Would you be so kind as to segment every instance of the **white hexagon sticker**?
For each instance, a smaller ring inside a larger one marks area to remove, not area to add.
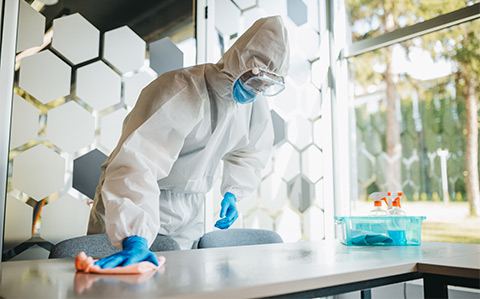
[[[124,100],[126,105],[130,107],[134,106],[143,88],[153,81],[157,77],[153,70],[151,72],[143,71],[138,72],[133,75],[124,78]]]
[[[45,27],[45,17],[34,9],[25,1],[20,1],[19,14],[16,53],[33,47],[42,45]]]
[[[235,4],[228,0],[215,0],[215,26],[220,33],[225,36],[229,37],[238,32],[239,27],[240,15],[240,11]]]
[[[8,250],[25,241],[31,238],[32,227],[33,217],[33,208],[27,204],[19,200],[15,197],[9,194],[7,196],[5,218],[4,250]]]
[[[143,66],[145,61],[146,45],[145,41],[126,25],[122,27],[108,31],[104,35],[104,43],[103,58],[122,73],[124,73],[136,70]]]
[[[323,175],[323,153],[314,145],[310,145],[302,154],[302,171],[307,177],[311,182],[315,182],[319,180]]]
[[[21,97],[14,93],[12,114],[10,142],[10,147],[11,149],[19,146],[27,142],[36,138],[38,132],[39,110]]]
[[[53,243],[58,243],[58,242],[66,239],[86,235],[87,230],[90,208],[86,203],[67,194],[45,206],[42,211],[41,226],[40,234],[42,238]]]
[[[276,218],[276,231],[282,238],[285,243],[291,242],[297,242],[302,238],[301,229],[301,225],[300,216],[288,207],[280,216]]]
[[[39,201],[51,194],[60,190],[64,186],[65,160],[52,150],[42,144],[40,144],[16,156],[13,161],[13,168],[12,183],[15,188],[26,193],[34,199]]]
[[[76,95],[83,101],[97,110],[101,110],[114,105],[120,102],[121,94],[121,80],[120,76],[103,62],[102,61],[98,61],[80,68],[77,71]]]
[[[320,91],[311,83],[307,83],[300,88],[302,92],[298,103],[301,109],[301,113],[306,117],[312,120],[316,119],[320,117],[322,113],[321,108],[322,110],[322,99]]]
[[[95,58],[99,56],[99,48],[100,34],[99,30],[78,13],[70,15],[53,20],[53,34],[52,47],[58,51],[74,65]]]
[[[288,140],[290,140],[295,146],[301,150],[307,146],[312,142],[312,123],[307,119],[298,115],[297,117],[287,123],[287,134]]]
[[[260,183],[261,201],[263,206],[274,214],[283,208],[287,201],[287,185],[278,174],[274,173]]]
[[[21,63],[19,79],[19,86],[31,95],[44,104],[46,104],[54,100],[67,95],[70,93],[71,67],[64,62],[50,51],[45,49],[44,51],[22,59]]]
[[[115,148],[120,137],[122,132],[122,127],[123,121],[128,113],[123,108],[116,111],[105,116],[101,119],[100,134],[100,142],[102,146],[104,146],[110,153]]]
[[[270,97],[268,99],[270,106],[285,120],[291,119],[298,109],[298,103],[297,99],[298,95],[298,91],[296,86],[291,80],[288,76],[286,79],[285,90],[276,96]]]
[[[71,101],[67,103],[48,111],[47,122],[47,128],[46,133],[47,139],[65,151],[71,153],[73,153],[83,147],[85,147],[93,143],[95,135],[95,119],[91,114],[75,102]]]
[[[286,181],[290,181],[294,177],[300,173],[300,166],[299,155],[298,151],[294,149],[292,145],[288,143],[284,143],[283,145],[279,147],[275,154],[274,172],[282,176]]]

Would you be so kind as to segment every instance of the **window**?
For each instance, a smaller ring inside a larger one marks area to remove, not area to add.
[[[366,201],[368,194],[375,191],[404,191],[404,208],[408,215],[427,215],[427,220],[423,225],[422,240],[427,241],[438,241],[476,243],[480,242],[480,233],[474,229],[480,222],[468,217],[476,209],[473,200],[478,200],[478,109],[479,90],[477,82],[480,75],[480,19],[424,35],[420,37],[363,54],[349,59],[349,67],[352,75],[356,125],[356,145],[358,200],[352,200],[352,214],[364,215],[373,208],[373,202]],[[468,184],[476,184],[477,193],[468,191]],[[469,116],[467,112],[473,107],[477,113]],[[467,129],[470,121],[477,129]],[[473,147],[476,152],[468,153]],[[472,175],[472,168],[477,174]]]

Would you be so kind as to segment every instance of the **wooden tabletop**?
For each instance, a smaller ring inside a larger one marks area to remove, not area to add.
[[[157,253],[166,257],[166,263],[158,272],[141,275],[104,275],[76,273],[73,259],[63,259],[5,262],[1,264],[0,298],[74,298],[78,297],[113,298],[171,297],[186,298],[237,298],[270,296],[341,285],[396,275],[417,272],[417,265],[424,267],[436,267],[437,271],[447,271],[454,269],[455,275],[468,277],[478,272],[480,268],[480,245],[472,244],[425,242],[420,246],[409,246],[367,247],[345,246],[336,241],[322,241],[263,245],[164,252]]]

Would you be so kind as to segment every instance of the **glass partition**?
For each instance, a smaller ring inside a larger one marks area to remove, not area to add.
[[[185,61],[190,65],[195,59],[196,52],[192,20],[181,29],[168,31],[168,35],[152,37],[141,36],[129,26],[121,26],[103,31],[80,12],[68,13],[59,9],[60,13],[49,23],[44,13],[52,8],[39,1],[28,2],[20,1],[13,102],[8,165],[8,176],[3,260],[46,258],[52,245],[64,239],[85,235],[91,205],[100,173],[99,166],[112,151],[120,135],[123,119],[133,107],[142,88],[158,76],[167,71],[183,67]],[[60,2],[54,5],[65,5]]]

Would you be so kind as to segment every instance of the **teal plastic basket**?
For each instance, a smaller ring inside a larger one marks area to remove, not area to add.
[[[421,228],[422,222],[427,218],[424,216],[371,216],[363,217],[355,216],[341,217],[335,216],[337,236],[344,245],[351,246],[417,246],[421,244]]]

